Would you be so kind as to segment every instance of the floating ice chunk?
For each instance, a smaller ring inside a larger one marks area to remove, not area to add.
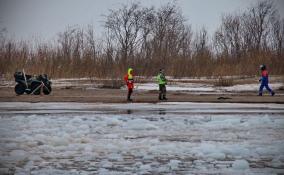
[[[30,171],[23,168],[16,167],[15,170],[14,174],[19,175],[25,175],[30,174]]]
[[[68,144],[69,150],[74,151],[83,151],[85,147],[85,144],[79,143],[73,143],[71,146],[69,145]]]
[[[12,157],[9,157],[13,160],[18,161],[22,161],[27,159],[29,155],[28,152],[27,152],[23,150],[12,150],[14,151],[10,152],[10,156]]]
[[[272,121],[267,115],[263,117],[262,117],[256,121],[259,121],[264,124],[271,123]]]
[[[107,169],[104,168],[100,168],[98,172],[99,175],[106,175],[110,173]]]
[[[83,121],[82,119],[78,117],[75,117],[69,121],[69,126],[70,124],[73,125],[78,126],[79,125],[84,122]]]
[[[245,170],[249,169],[249,163],[245,160],[235,160],[232,165],[232,168],[235,170]]]
[[[51,137],[49,141],[50,145],[55,146],[68,146],[69,142],[66,138],[62,138],[55,136],[53,137]]]
[[[6,143],[8,144],[4,145],[6,149],[16,149],[17,148],[17,144],[15,143]]]
[[[143,119],[132,119],[134,120],[129,120],[129,121],[125,123],[125,125],[127,129],[140,130],[152,130],[157,129],[157,126],[151,123],[150,122],[150,121]]]
[[[34,139],[38,141],[43,144],[46,142],[48,137],[42,134],[36,134],[34,137]]]
[[[122,175],[127,174],[127,175],[130,173],[126,173],[119,171],[120,172],[109,170],[104,168],[100,168],[98,172],[98,175]],[[89,174],[91,173],[87,173],[85,174]],[[81,171],[80,174],[81,175]],[[93,174],[92,172],[91,174]]]
[[[119,137],[119,135],[114,133],[112,134],[106,134],[105,133],[104,138],[111,139],[118,139]]]
[[[78,130],[87,131],[88,132],[90,128],[89,125],[85,124],[83,124],[79,126]]]
[[[207,126],[211,128],[211,127],[214,128],[221,128],[219,129],[223,128],[225,129],[227,128],[231,129],[232,128],[238,127],[241,123],[239,118],[233,119],[235,118],[230,118],[232,119],[217,119],[207,122],[206,125]]]
[[[33,155],[29,157],[29,160],[36,161],[42,161],[43,159],[38,155]]]
[[[278,156],[277,160],[278,159],[282,162],[284,163],[284,155],[282,155]]]
[[[85,152],[93,152],[94,148],[93,145],[86,145],[84,149]]]
[[[266,115],[265,116],[259,117],[257,120],[253,119],[249,119],[248,122],[251,126],[260,126],[264,124],[270,124],[274,122]]]
[[[234,156],[240,156],[245,157],[249,155],[250,155],[250,150],[241,145],[225,145],[227,146],[223,146],[221,149],[221,150],[223,153],[228,154]]]
[[[152,169],[150,164],[144,164],[139,167],[141,174],[145,174],[150,172],[151,170]]]
[[[280,128],[283,129],[284,127],[284,119],[277,119],[273,122],[276,124],[274,125],[278,127],[276,128]]]
[[[256,153],[258,153],[260,155],[275,155],[279,154],[279,151],[277,147],[269,146],[265,147],[262,147],[256,148]]]
[[[150,151],[155,154],[177,154],[182,152],[182,153],[186,151],[185,149],[182,150],[177,148],[177,145],[173,143],[169,143],[167,144],[163,144],[155,145],[150,147],[149,150]]]
[[[32,169],[33,165],[34,167],[34,161],[29,161],[25,164],[24,168],[25,170],[29,170]]]
[[[283,167],[284,165],[283,159],[284,157],[282,156],[277,156],[279,157],[275,157],[271,162],[272,167]]]
[[[157,170],[159,173],[168,172],[170,171],[170,167],[168,166],[159,166]]]
[[[146,158],[146,160],[149,159],[147,160],[151,159],[150,160],[153,159],[154,159],[154,155],[153,154],[149,154],[145,153],[143,156],[144,161]]]
[[[33,173],[33,174],[48,175],[56,175],[54,174],[59,175],[77,175],[80,173],[78,172],[74,172],[71,170],[72,171],[64,170],[55,169],[50,167],[49,167],[47,168],[43,168],[38,170],[34,170]],[[29,174],[31,173],[26,173]],[[82,174],[81,172],[80,174]]]
[[[182,162],[179,160],[170,160],[170,162],[168,164],[171,170],[175,170],[178,169],[178,165]]]
[[[134,167],[138,168],[139,167],[143,165],[143,163],[141,162],[136,162],[134,165]]]
[[[112,162],[111,162],[107,160],[104,160],[100,162],[101,166],[101,167],[106,168],[111,168],[113,166]]]
[[[111,127],[115,126],[119,126],[122,125],[123,122],[120,120],[114,117],[106,117],[105,116],[104,121],[106,124],[106,126],[111,126]]]
[[[216,153],[212,153],[207,156],[209,157],[216,160],[223,160],[227,157],[226,156],[224,153],[220,152],[214,152]]]
[[[108,155],[108,159],[112,161],[123,161],[123,157],[119,154],[117,153],[112,153]]]
[[[206,154],[215,153],[217,150],[216,146],[212,144],[208,143],[202,143],[199,149],[200,149],[200,151],[204,154]]]
[[[97,153],[95,152],[84,152],[80,155],[84,157],[84,160],[89,161],[93,161],[97,159],[99,157]]]
[[[226,154],[225,153],[222,149],[222,148],[216,146],[216,145],[209,143],[202,142],[200,146],[194,149],[192,153],[197,154],[195,155],[201,158],[209,158],[217,160],[222,160],[226,158]]]

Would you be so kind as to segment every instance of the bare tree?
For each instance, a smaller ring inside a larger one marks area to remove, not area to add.
[[[212,63],[211,55],[211,51],[209,43],[208,35],[207,30],[203,27],[200,31],[196,36],[193,45],[194,43],[194,50],[193,59],[195,74],[200,76],[205,75],[210,75],[212,71],[211,71],[213,66]]]
[[[87,43],[86,46],[87,44],[87,49],[91,56],[92,60],[94,60],[95,62],[96,58],[96,45],[95,34],[94,27],[91,25],[89,25],[87,29],[86,35],[85,33]]]
[[[274,50],[276,50],[278,57],[279,57],[283,56],[284,52],[284,21],[283,17],[281,20],[279,16],[273,19],[275,20],[271,20],[272,26],[271,38],[272,42],[272,46]]]
[[[217,50],[220,52],[220,51],[227,56],[229,56],[233,58],[238,59],[241,57],[241,51],[242,43],[241,28],[242,26],[240,18],[238,15],[224,15],[222,18],[222,23],[220,28],[216,31],[215,36],[215,42],[216,46],[215,47],[221,50]]]
[[[154,56],[158,58],[157,59],[161,61],[159,66],[167,67],[168,62],[170,57],[174,57],[178,55],[180,51],[182,42],[182,40],[186,38],[184,38],[184,34],[186,29],[185,24],[184,25],[185,20],[181,13],[181,11],[176,5],[169,3],[167,5],[163,6],[156,12],[156,16],[153,29],[153,40]]]
[[[242,19],[244,24],[243,25],[244,29],[243,32],[245,43],[247,43],[247,48],[248,46],[249,50],[254,49],[258,51],[262,48],[260,47],[265,47],[265,46],[267,42],[267,37],[269,33],[269,21],[275,14],[276,10],[272,1],[266,1],[268,0],[264,1],[259,1],[256,5],[251,7],[248,11],[243,14]]]
[[[110,10],[110,14],[108,15],[105,23],[105,27],[110,30],[113,34],[113,36],[117,39],[119,46],[121,49],[121,53],[122,67],[124,68],[126,67],[129,60],[130,55],[133,55],[135,47],[136,47],[139,42],[140,38],[139,33],[140,32],[143,18],[143,12],[139,4],[133,2],[130,6],[124,5],[120,9],[116,10]]]

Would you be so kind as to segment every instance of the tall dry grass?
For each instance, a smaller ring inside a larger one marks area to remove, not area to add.
[[[167,75],[177,77],[214,77],[237,75],[259,75],[259,64],[266,64],[271,74],[284,75],[284,20],[276,18],[276,9],[270,1],[260,1],[254,6],[240,14],[230,14],[222,18],[222,23],[212,38],[209,37],[206,30],[202,29],[195,34],[186,23],[180,8],[173,4],[167,4],[157,9],[143,7],[138,4],[125,5],[118,9],[110,11],[106,18],[106,32],[101,39],[95,38],[95,30],[91,25],[86,29],[75,27],[70,27],[58,34],[56,43],[39,43],[35,45],[34,42],[9,40],[4,37],[0,37],[0,74],[11,79],[15,71],[24,69],[28,74],[39,74],[44,73],[53,78],[63,78],[96,77],[116,79],[121,79],[126,72],[128,67],[133,67],[135,75],[151,76],[156,75],[160,68],[164,68]],[[262,14],[262,8],[268,9],[266,14]],[[254,14],[257,9],[260,15]],[[257,21],[263,22],[258,25]],[[260,29],[251,31],[249,29]]]

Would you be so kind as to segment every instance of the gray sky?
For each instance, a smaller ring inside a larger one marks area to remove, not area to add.
[[[122,3],[129,3],[134,1],[128,0],[0,0],[0,22],[1,28],[4,27],[7,29],[9,35],[19,40],[24,39],[32,40],[35,38],[40,38],[40,40],[50,40],[55,39],[58,33],[64,31],[67,26],[72,26],[77,25],[81,27],[85,27],[89,24],[93,25],[98,35],[102,34],[103,30],[103,14],[108,14],[108,9],[115,9],[120,7]],[[192,26],[193,30],[198,30],[203,26],[212,34],[216,29],[220,23],[222,14],[240,11],[248,7],[258,0],[178,0],[177,3],[181,8],[185,17]],[[167,0],[140,0],[141,5],[150,7],[151,6],[160,7],[161,5],[173,1]],[[274,0],[277,8],[280,12],[282,17],[284,17],[284,0]]]

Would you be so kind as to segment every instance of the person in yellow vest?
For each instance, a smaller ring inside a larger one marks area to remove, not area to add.
[[[131,96],[131,95],[133,91],[134,85],[133,70],[132,68],[128,68],[128,72],[127,73],[124,77],[124,79],[128,88],[127,101],[132,101]]]
[[[159,86],[159,100],[167,100],[166,95],[166,88],[167,80],[164,73],[164,69],[160,69],[159,73],[157,77],[157,79]]]

